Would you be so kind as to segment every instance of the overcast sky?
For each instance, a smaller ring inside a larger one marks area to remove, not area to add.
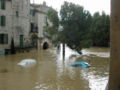
[[[72,2],[76,4],[82,5],[85,9],[85,10],[89,10],[91,13],[92,14],[97,11],[101,12],[104,11],[108,14],[110,14],[110,0],[38,0],[34,0],[35,3],[40,4],[44,2],[42,1],[45,1],[49,7],[50,6],[51,6],[58,11],[60,10],[61,6],[62,5],[64,1]],[[32,2],[34,1],[32,0],[30,1]]]

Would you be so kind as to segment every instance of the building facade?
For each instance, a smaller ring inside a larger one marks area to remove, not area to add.
[[[52,24],[47,17],[47,13],[50,8],[50,7],[47,6],[45,2],[42,3],[44,4],[35,5],[37,4],[31,4],[30,8],[31,16],[31,38],[33,42],[33,44],[34,42],[36,46],[37,45],[39,47],[43,46],[44,42],[46,42],[50,44],[50,41],[46,38],[44,34],[45,34],[45,25],[46,27],[47,23]]]
[[[45,42],[49,42],[49,40],[45,38],[44,33],[44,27],[46,26],[46,22],[49,22],[47,23],[51,24],[47,17],[47,13],[49,9],[45,2],[43,4],[39,5],[34,4],[30,4],[30,0],[0,0],[0,54],[4,54],[6,50],[10,50],[11,49],[12,41],[14,42],[14,47],[17,48],[23,48],[31,46],[36,46],[36,47],[44,43]]]
[[[11,47],[11,42],[13,38],[14,44],[15,47],[19,47],[28,46],[29,42],[30,42],[29,39],[30,22],[30,1],[28,0],[0,0],[0,53],[4,53],[6,49],[10,49]]]
[[[12,28],[12,22],[11,24],[12,18],[12,14],[11,7],[12,9],[11,0],[5,0],[7,1],[3,0],[0,0],[0,53],[4,53],[4,49],[5,49],[9,48],[10,40],[12,39],[9,38],[11,35],[12,34],[10,29]]]
[[[14,39],[14,42],[16,47],[27,47],[30,41],[29,42],[29,37],[30,23],[30,13],[29,15],[30,11],[30,1],[28,0],[13,0],[12,5],[12,25],[13,35],[12,35]]]

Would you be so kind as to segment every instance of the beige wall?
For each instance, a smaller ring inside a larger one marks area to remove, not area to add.
[[[12,5],[12,11],[13,21],[12,19],[13,26],[14,38],[15,46],[19,46],[20,39],[20,35],[23,35],[24,37],[24,46],[29,39],[30,24],[30,4],[29,0],[13,0]],[[16,11],[18,11],[19,15],[20,16],[16,17]],[[20,29],[17,28],[18,26],[19,28]]]
[[[45,37],[43,36],[44,30],[44,26],[46,26],[46,22],[45,21],[46,15],[41,13],[36,14],[38,15],[38,37]]]
[[[9,36],[8,40],[8,44],[3,44],[5,45],[1,44],[0,46],[0,50],[1,49],[9,48],[9,46],[11,39],[10,39],[12,32],[11,34],[12,25],[12,21],[11,23],[12,19],[12,6],[11,1],[7,1],[6,3],[6,7],[5,10],[1,10],[0,8],[0,16],[3,15],[6,17],[6,26],[5,27],[1,27],[0,25],[0,33],[3,34],[8,34],[8,38]]]
[[[32,22],[38,25],[38,37],[44,37],[43,32],[44,34],[44,26],[46,26],[46,19],[47,15],[46,15],[50,7],[49,7],[45,5],[34,5],[32,4],[30,8],[32,9],[36,8],[35,9],[39,11],[34,15],[36,16],[31,16],[31,22]],[[47,17],[47,21],[51,27],[52,24],[48,19]]]

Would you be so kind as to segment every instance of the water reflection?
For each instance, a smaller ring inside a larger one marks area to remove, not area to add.
[[[88,49],[83,49],[82,51],[84,55],[89,55],[95,57],[96,56],[100,57],[109,58],[110,57],[110,53],[109,48],[92,48]]]
[[[58,65],[58,70],[57,70],[59,75],[60,75],[59,77],[63,76],[60,74],[64,74],[63,71],[63,70],[67,70],[67,73],[69,77],[73,80],[77,80],[75,79],[77,74],[79,73],[80,75],[80,79],[82,75],[82,80],[84,77],[84,81],[86,80],[87,82],[85,87],[83,88],[86,90],[104,90],[106,86],[108,80],[108,76],[109,72],[108,74],[109,69],[108,71],[109,63],[109,49],[105,49],[97,48],[99,49],[94,48],[90,49],[86,49],[82,50],[83,54],[82,56],[79,55],[75,52],[72,50],[70,50],[67,46],[66,49],[66,56],[65,60],[67,60],[63,63],[61,62],[63,62],[61,58],[59,57],[58,56],[57,67]],[[87,60],[87,62],[89,58],[89,60],[92,65],[93,66],[89,69],[82,69],[80,67],[78,72],[77,70],[78,68],[69,67],[71,66],[69,65],[77,60],[78,60],[82,57],[82,60]],[[62,73],[61,70],[60,72],[61,68],[60,66],[65,67],[62,69]],[[87,87],[87,83],[88,85],[90,87]],[[59,56],[61,56],[60,54]]]
[[[104,90],[105,86],[107,82],[108,76],[109,58],[105,57],[106,58],[102,57],[95,56],[95,57],[85,54],[87,56],[82,57],[72,50],[67,47],[66,48],[66,55],[64,60],[63,61],[62,54],[62,49],[58,50],[55,48],[43,51],[43,50],[36,51],[32,51],[28,53],[19,54],[13,55],[4,56],[0,56],[0,90]],[[37,64],[35,66],[28,68],[23,68],[18,66],[17,63],[18,63],[22,60],[28,58],[36,60]],[[83,69],[79,67],[75,68],[76,67],[71,67],[71,64],[80,60],[90,60],[90,65],[91,63],[92,67],[88,69]],[[93,48],[92,51],[88,49],[86,52],[98,52],[97,50]],[[103,49],[104,50],[99,53],[101,53],[104,51],[108,52],[107,50]],[[85,57],[88,56],[87,59]]]

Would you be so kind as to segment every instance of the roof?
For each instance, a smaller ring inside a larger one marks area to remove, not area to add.
[[[51,7],[45,6],[47,5],[35,4],[30,4],[31,8],[31,9],[35,9],[35,11],[41,13],[46,14],[50,8]]]

